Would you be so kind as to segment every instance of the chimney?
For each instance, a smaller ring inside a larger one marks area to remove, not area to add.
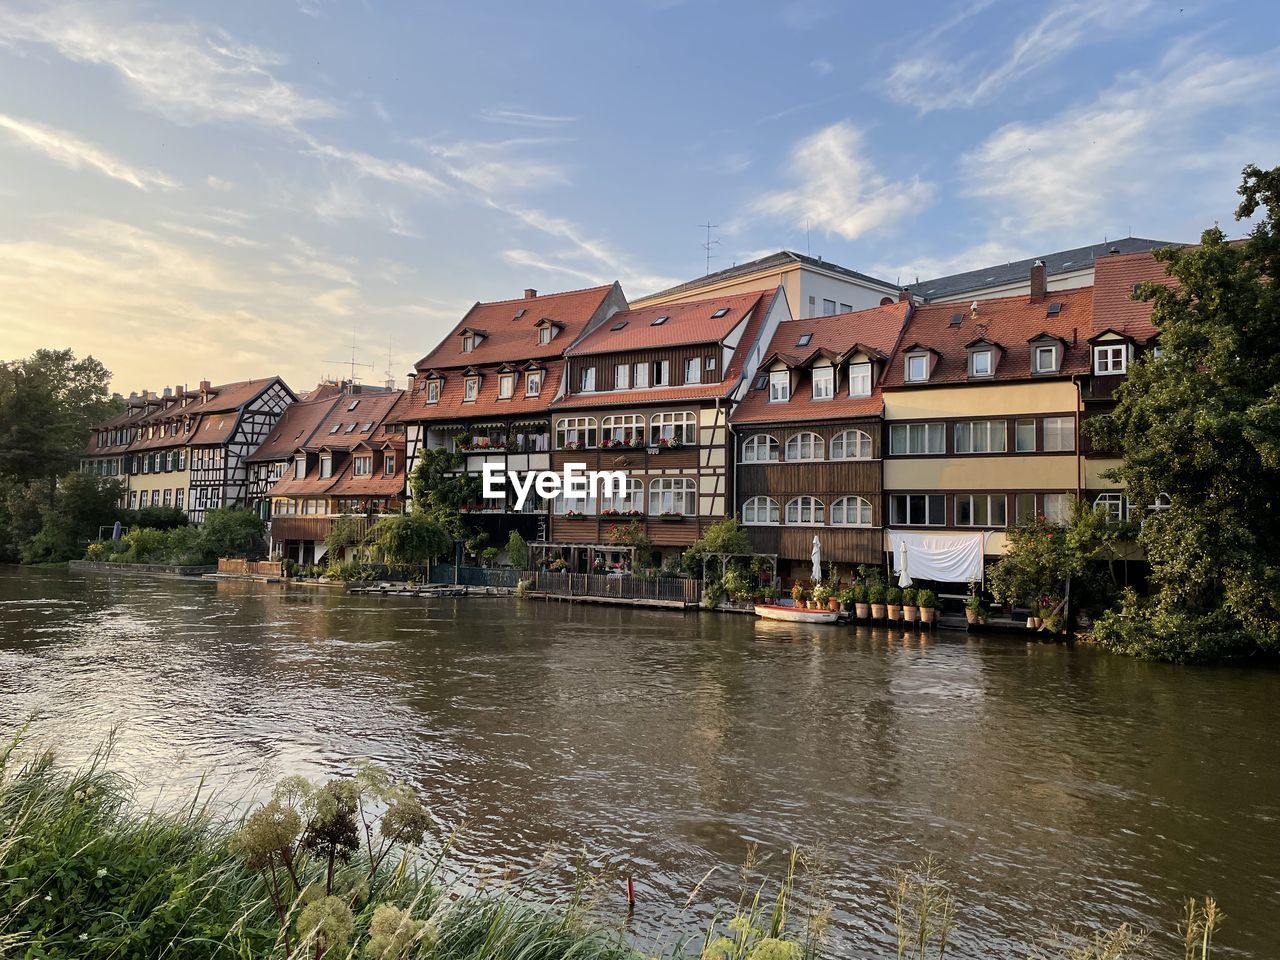
[[[166,399],[172,399],[172,390],[170,386],[166,386],[163,391],[163,397]]]
[[[911,296],[910,290],[908,287],[904,287],[899,291],[898,300],[899,303],[910,302]]]
[[[1046,299],[1047,291],[1046,269],[1043,261],[1038,260],[1031,266],[1030,277],[1030,302],[1035,303],[1042,302]]]
[[[211,389],[211,382],[208,380],[201,380],[199,384],[199,389],[201,393],[208,393]]]
[[[537,297],[537,290],[533,288],[526,288],[524,291],[524,299],[533,299]]]

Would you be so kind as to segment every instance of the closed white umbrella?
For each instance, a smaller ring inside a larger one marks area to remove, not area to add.
[[[897,556],[896,565],[899,572],[899,578],[898,583],[899,587],[904,588],[911,586],[912,580],[908,572],[907,550],[906,545],[904,540],[900,540]]]
[[[812,542],[811,561],[812,565],[811,572],[811,578],[815,585],[821,582],[822,578],[821,557],[821,545],[819,537],[815,534]]]

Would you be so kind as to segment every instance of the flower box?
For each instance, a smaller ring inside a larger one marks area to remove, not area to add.
[[[667,449],[674,450],[682,448],[685,444],[679,438],[673,437],[660,437],[655,445],[659,449]]]
[[[584,445],[582,441],[576,440],[572,440],[566,442],[561,449],[568,450],[580,450],[584,449]]]
[[[667,521],[682,521],[686,519],[685,514],[675,513],[665,513],[660,514],[660,519]]]

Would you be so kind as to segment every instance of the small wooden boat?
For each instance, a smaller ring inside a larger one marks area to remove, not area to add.
[[[838,611],[809,609],[791,606],[764,604],[757,604],[754,608],[756,615],[762,618],[781,621],[811,623],[835,623],[839,617]]]

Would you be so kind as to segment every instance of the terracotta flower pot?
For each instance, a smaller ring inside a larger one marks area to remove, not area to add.
[[[870,617],[870,603],[859,602],[854,604],[856,615],[859,619],[866,619]]]
[[[918,607],[905,605],[902,608],[902,616],[904,621],[908,623],[913,623],[917,621],[918,617]]]
[[[872,618],[879,620],[885,618],[886,610],[886,605],[881,603],[880,604],[872,603],[870,605]]]
[[[920,607],[919,609],[920,619],[923,624],[931,624],[934,622],[936,615],[936,610],[931,607]]]
[[[979,622],[978,612],[966,607],[965,613],[968,624],[975,624]]]
[[[835,612],[840,612],[841,608],[841,601],[837,598],[833,597],[828,600],[828,610]]]
[[[899,619],[901,610],[902,609],[900,604],[891,604],[887,606],[887,617],[890,622],[895,622]]]

